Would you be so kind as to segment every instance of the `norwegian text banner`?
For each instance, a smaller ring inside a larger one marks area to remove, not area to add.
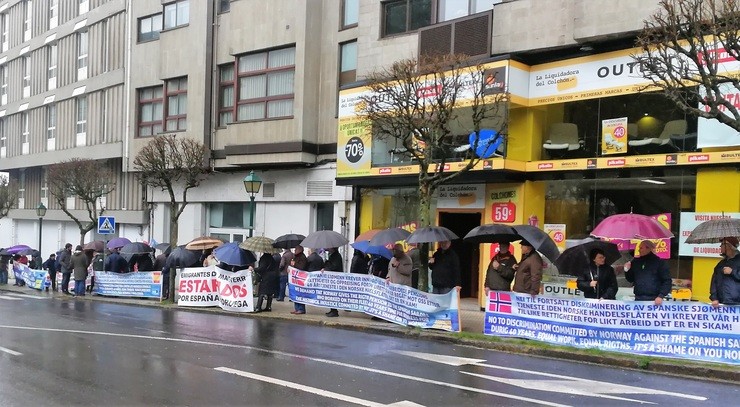
[[[657,306],[649,302],[606,301],[556,298],[495,291],[490,291],[488,298],[484,326],[484,334],[525,338],[561,345],[638,354],[734,364],[740,364],[740,306],[725,306],[715,309],[707,304],[692,302],[672,302]]]
[[[433,328],[456,332],[460,331],[459,314],[459,295],[456,289],[447,294],[429,294],[406,286],[388,283],[384,280],[371,275],[330,272],[308,272],[291,268],[289,276],[289,289],[290,297],[293,301],[306,304],[363,312],[401,325],[425,328]]]

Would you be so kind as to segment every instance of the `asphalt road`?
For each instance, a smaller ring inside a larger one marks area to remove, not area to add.
[[[635,371],[510,354],[419,339],[403,338],[289,322],[220,314],[204,314],[185,310],[150,308],[73,299],[60,300],[0,291],[0,406],[135,405],[214,406],[225,405],[277,405],[332,406],[340,405],[395,406],[542,405],[600,406],[644,404],[694,406],[727,405],[740,397],[740,388],[730,384],[676,378]]]

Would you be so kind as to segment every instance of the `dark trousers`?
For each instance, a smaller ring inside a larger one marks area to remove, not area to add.
[[[56,272],[49,270],[48,273],[50,278],[51,286],[52,291],[57,291],[57,285],[56,276]]]
[[[287,287],[288,279],[288,275],[286,274],[282,274],[280,275],[279,284],[279,292],[277,297],[277,301],[284,301],[286,288]]]
[[[69,293],[69,285],[71,277],[71,272],[68,273],[64,272],[62,278],[62,285],[61,289],[63,293]]]

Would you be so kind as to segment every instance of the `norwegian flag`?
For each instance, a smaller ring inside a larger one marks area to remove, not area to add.
[[[512,313],[512,302],[510,293],[490,291],[489,294],[489,312]]]
[[[291,271],[291,283],[298,286],[305,286],[306,282],[308,278],[309,274],[308,272],[292,268]]]

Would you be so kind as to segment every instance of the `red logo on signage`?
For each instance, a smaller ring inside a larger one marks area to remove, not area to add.
[[[537,168],[540,169],[550,169],[554,168],[554,167],[553,163],[540,163]]]
[[[732,56],[723,48],[719,48],[708,52],[708,57],[713,60],[717,63],[722,63],[735,61],[736,59]],[[700,51],[698,54],[699,60],[703,66],[705,64],[705,58],[706,54]]]
[[[689,155],[688,160],[690,162],[704,162],[709,161],[709,155],[707,154],[701,154],[697,155]]]
[[[624,166],[625,164],[625,160],[623,159],[611,159],[607,161],[607,166]]]
[[[437,96],[441,91],[442,87],[441,85],[430,85],[432,86],[423,87],[417,90],[417,97],[424,98]]]
[[[387,167],[383,168],[380,168],[379,170],[379,174],[391,174],[392,172],[392,168],[388,168]]]

